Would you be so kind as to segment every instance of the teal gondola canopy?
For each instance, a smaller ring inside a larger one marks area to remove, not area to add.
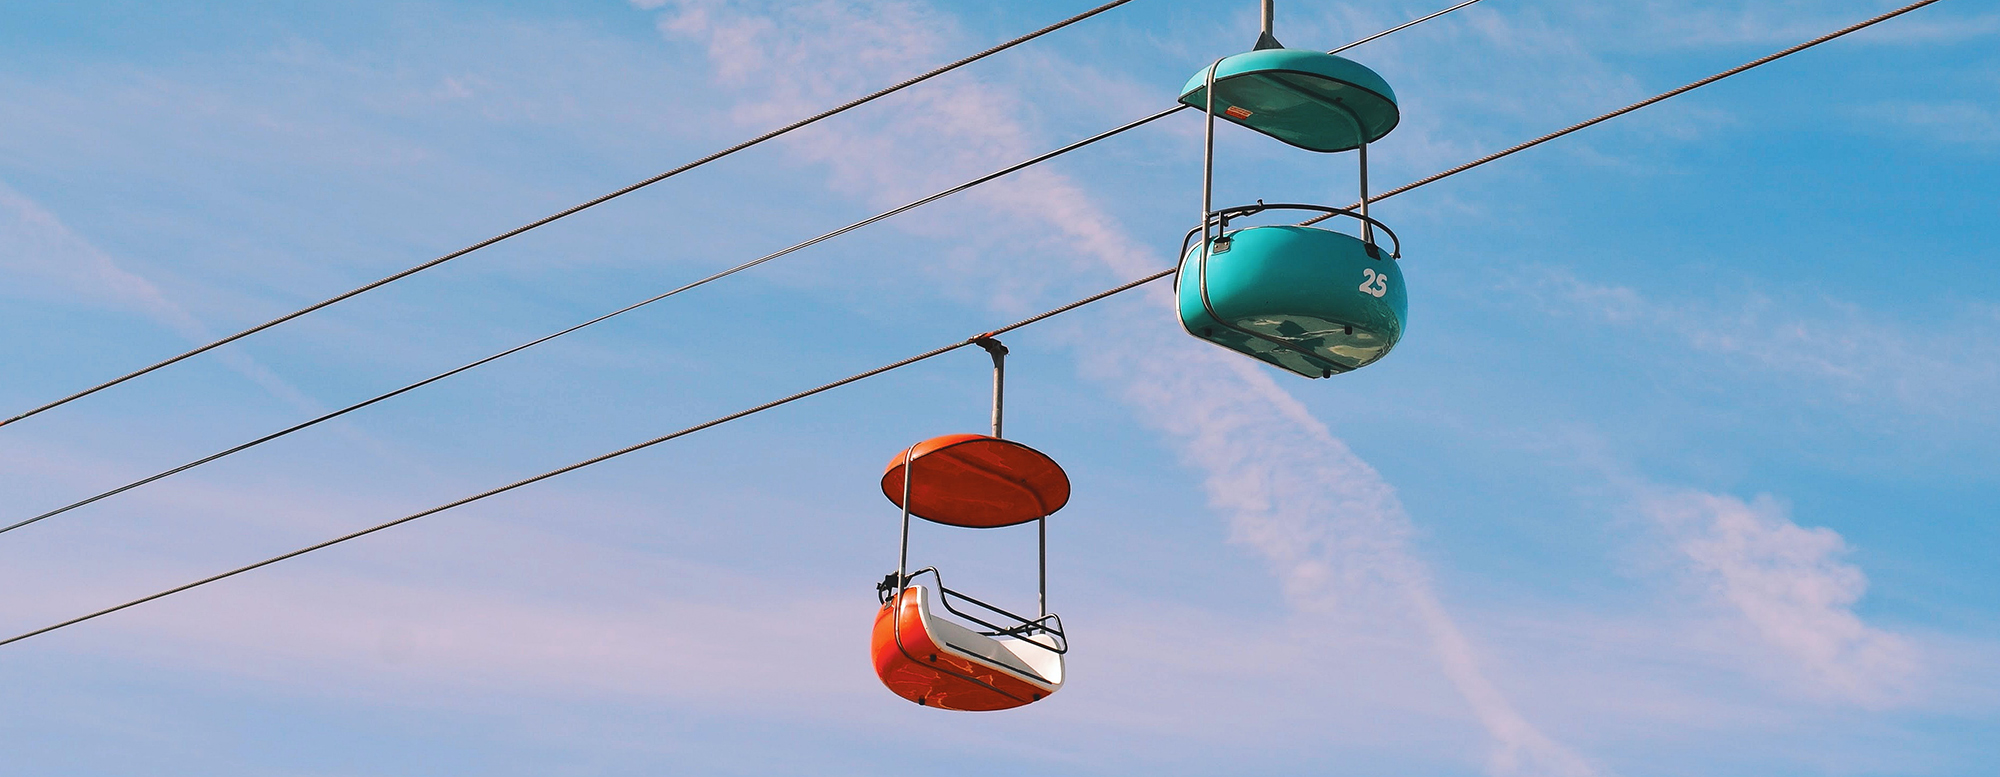
[[[1225,58],[1214,67],[1215,115],[1303,149],[1321,152],[1347,151],[1381,139],[1398,124],[1400,117],[1395,95],[1385,80],[1364,65],[1321,51],[1279,48],[1250,51]],[[1199,109],[1207,106],[1208,67],[1186,82],[1179,102]]]
[[[1258,226],[1225,232],[1211,243],[1206,256],[1199,242],[1188,250],[1177,277],[1177,303],[1181,322],[1190,334],[1308,377],[1319,378],[1356,369],[1382,358],[1401,338],[1407,313],[1407,299],[1398,262],[1381,250],[1355,237],[1324,229],[1295,226]]]

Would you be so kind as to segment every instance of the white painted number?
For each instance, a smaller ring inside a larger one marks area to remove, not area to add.
[[[1369,294],[1377,298],[1383,298],[1387,292],[1387,277],[1385,273],[1378,273],[1372,269],[1364,269],[1364,282],[1358,287],[1361,292]]]

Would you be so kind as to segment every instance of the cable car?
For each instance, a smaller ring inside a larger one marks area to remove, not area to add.
[[[988,336],[974,339],[993,356],[994,372],[993,434],[954,434],[929,439],[903,450],[888,464],[880,483],[884,495],[902,509],[901,549],[897,568],[877,586],[880,606],[871,633],[871,654],[878,677],[893,693],[921,705],[959,711],[990,711],[1018,707],[1044,699],[1062,687],[1067,643],[1059,616],[1047,612],[1046,518],[1067,504],[1071,485],[1065,472],[1050,457],[1030,447],[1001,437],[1005,347]],[[1033,618],[1018,615],[946,587],[936,566],[908,572],[909,533],[911,516],[950,526],[989,529],[1035,523],[1039,539],[1037,564],[1039,615]],[[915,582],[928,575],[930,586]]]
[[[1177,310],[1184,328],[1192,335],[1308,377],[1320,378],[1357,369],[1380,359],[1401,339],[1407,315],[1407,297],[1399,264],[1400,244],[1393,231],[1368,215],[1367,146],[1388,134],[1401,119],[1394,92],[1380,76],[1359,63],[1325,52],[1284,48],[1270,33],[1270,2],[1266,3],[1263,34],[1252,51],[1225,57],[1194,75],[1183,89],[1179,102],[1203,109],[1206,117],[1202,223],[1184,238],[1176,281]],[[1361,196],[1358,210],[1301,204],[1258,204],[1216,210],[1212,205],[1215,122],[1219,117],[1299,148],[1322,153],[1358,151]],[[1299,225],[1263,225],[1232,229],[1232,221],[1272,210],[1308,211],[1320,214]],[[1333,217],[1353,219],[1359,225],[1359,237],[1308,225]],[[1379,230],[1391,243],[1386,251],[1375,240]]]

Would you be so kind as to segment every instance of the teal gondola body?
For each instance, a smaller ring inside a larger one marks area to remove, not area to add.
[[[1382,358],[1402,338],[1407,314],[1407,297],[1398,263],[1382,250],[1352,236],[1319,228],[1292,226],[1259,226],[1225,232],[1205,258],[1199,244],[1190,247],[1177,278],[1177,303],[1181,322],[1190,334],[1308,377],[1318,378],[1354,370]]]
[[[1394,93],[1385,80],[1369,68],[1342,57],[1319,51],[1281,48],[1250,51],[1225,58],[1215,66],[1215,116],[1308,150],[1330,152],[1351,150],[1384,137],[1396,126],[1401,118]],[[1197,108],[1205,108],[1209,68],[1202,68],[1184,87],[1179,102]]]

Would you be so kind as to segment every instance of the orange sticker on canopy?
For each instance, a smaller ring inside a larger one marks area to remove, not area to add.
[[[1246,119],[1251,116],[1253,112],[1238,106],[1231,106],[1225,109],[1224,113],[1229,116],[1238,119]]]

